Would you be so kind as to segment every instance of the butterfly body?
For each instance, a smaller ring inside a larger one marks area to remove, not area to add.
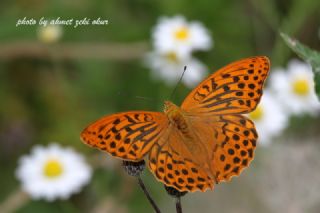
[[[193,131],[193,127],[190,120],[192,116],[187,112],[181,109],[181,108],[169,101],[164,102],[165,108],[164,112],[168,119],[169,125],[169,129],[171,125],[172,127],[180,136],[180,146],[185,146],[186,150],[189,152],[192,157],[192,161],[196,162],[199,165],[209,168],[209,166],[207,163],[209,158],[209,154],[207,152],[207,147],[205,147],[206,142],[202,142],[200,137]]]
[[[188,124],[185,116],[182,110],[177,106],[171,102],[169,101],[165,101],[164,104],[165,105],[164,110],[165,108],[164,113],[166,114],[170,124],[177,128],[180,131],[187,137],[191,136],[187,134],[190,132],[188,130]]]
[[[222,181],[228,181],[233,176],[239,175],[242,170],[247,167],[252,160],[258,136],[252,121],[241,114],[250,112],[255,109],[261,98],[263,85],[269,71],[270,63],[266,56],[257,56],[238,61],[228,65],[212,74],[195,88],[186,98],[180,107],[169,101],[164,102],[164,112],[132,111],[114,114],[103,117],[88,126],[81,134],[81,139],[90,146],[95,147],[123,160],[132,161],[139,161],[145,158],[149,159],[148,165],[150,170],[158,180],[181,191],[192,191],[213,189],[214,185]]]

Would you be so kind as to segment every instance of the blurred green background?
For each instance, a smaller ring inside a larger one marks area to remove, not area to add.
[[[152,209],[133,179],[125,175],[120,166],[120,162],[113,160],[107,155],[83,145],[79,138],[79,134],[86,125],[104,115],[116,112],[139,109],[155,111],[162,111],[163,101],[169,97],[173,89],[160,81],[155,81],[150,78],[150,71],[142,62],[145,53],[152,50],[151,39],[151,31],[159,17],[181,14],[189,20],[197,20],[203,23],[211,33],[215,46],[209,51],[196,53],[197,57],[205,63],[212,71],[235,60],[254,55],[266,55],[271,58],[272,67],[285,66],[290,57],[295,57],[279,36],[280,31],[288,33],[314,49],[320,49],[319,35],[320,19],[320,1],[314,0],[277,0],[216,1],[212,0],[194,1],[173,1],[125,0],[59,1],[37,0],[1,0],[0,5],[0,164],[0,204],[21,187],[13,174],[20,156],[30,152],[31,147],[37,144],[46,144],[53,141],[72,147],[84,154],[94,169],[94,173],[91,183],[69,200],[50,203],[43,201],[29,201],[16,211],[21,212],[115,212],[120,206],[123,212],[152,212]],[[240,177],[234,178],[230,184],[221,184],[212,192],[187,194],[183,199],[184,212],[232,212],[300,212],[305,209],[309,212],[320,212],[319,193],[311,197],[316,201],[282,200],[289,209],[282,209],[268,199],[275,195],[267,190],[270,179],[263,179],[270,174],[275,166],[294,167],[291,162],[297,158],[291,158],[298,149],[307,155],[319,156],[319,120],[307,117],[293,118],[287,131],[268,148],[258,149],[254,162]],[[24,17],[38,19],[44,16],[48,18],[79,19],[86,17],[94,19],[99,17],[110,20],[107,26],[81,26],[77,28],[64,26],[62,39],[56,44],[44,44],[37,40],[37,26],[16,26],[16,20]],[[174,212],[174,202],[149,172],[145,171],[143,177],[163,212]],[[295,190],[296,184],[304,184],[304,175],[320,178],[316,167],[308,173],[286,173],[280,168],[277,180],[281,186],[294,177],[298,180],[290,186],[281,188],[284,195],[292,193],[304,194]],[[179,104],[190,90],[181,85],[172,101]],[[319,157],[313,157],[313,165],[320,166]],[[151,100],[136,98],[137,95]],[[308,166],[307,161],[300,167]],[[319,182],[313,182],[319,188]]]

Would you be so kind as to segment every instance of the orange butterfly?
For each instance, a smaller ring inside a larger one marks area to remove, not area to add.
[[[256,141],[258,136],[253,122],[241,114],[248,113],[254,110],[259,102],[262,95],[262,89],[270,67],[269,59],[264,56],[258,56],[241,60],[228,65],[209,76],[190,93],[179,107],[169,101],[164,102],[164,112],[133,111],[114,114],[103,117],[87,127],[81,134],[81,139],[90,146],[95,147],[123,160],[132,161],[141,161],[148,155],[149,160],[148,167],[159,181],[180,191],[191,191],[213,189],[215,183],[228,180],[235,175],[239,175],[242,170],[248,166],[253,157]]]

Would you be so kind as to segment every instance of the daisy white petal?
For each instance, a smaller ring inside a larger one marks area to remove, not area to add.
[[[252,112],[248,114],[249,118],[254,121],[259,136],[258,141],[263,145],[268,145],[272,141],[273,137],[278,135],[285,129],[288,124],[288,114],[284,111],[282,107],[268,90],[265,90],[260,102],[256,109]]]
[[[83,186],[88,183],[91,177],[91,169],[87,164],[82,156],[69,148],[63,148],[56,144],[51,144],[47,147],[39,146],[35,146],[30,155],[21,157],[16,173],[17,178],[21,181],[23,190],[30,194],[31,197],[35,199],[44,199],[48,201],[52,201],[58,199],[67,199],[73,194],[80,191]]]
[[[189,87],[193,87],[199,83],[203,78],[206,75],[207,69],[201,62],[194,58],[181,58],[174,52],[170,52],[161,54],[154,52],[147,54],[146,60],[146,64],[151,68],[152,72],[152,77],[155,79],[161,79],[165,81],[169,85],[175,85],[182,74],[185,65],[187,69],[184,76],[183,75],[182,81],[185,85]]]
[[[207,50],[211,48],[212,44],[209,32],[207,30],[200,22],[187,22],[183,16],[176,16],[172,18],[163,17],[159,19],[158,23],[155,27],[152,34],[154,46],[156,51],[162,53],[172,52],[176,52],[180,57],[188,57],[193,50]]]
[[[306,114],[315,115],[319,114],[320,110],[320,103],[315,93],[314,86],[313,73],[310,66],[303,62],[297,60],[293,60],[289,62],[287,70],[277,69],[271,74],[270,79],[270,84],[271,88],[285,107],[287,111],[295,115]]]

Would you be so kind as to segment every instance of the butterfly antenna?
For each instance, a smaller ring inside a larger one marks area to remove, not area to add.
[[[135,96],[135,98],[149,101],[153,101],[153,99],[147,97],[139,96]]]
[[[148,97],[138,96],[134,96],[134,98],[139,99],[150,101],[152,101],[154,100]],[[125,93],[123,93],[119,91],[117,94],[119,96],[123,97],[127,97],[129,96]]]
[[[184,66],[184,68],[183,73],[182,73],[180,78],[177,83],[173,91],[170,96],[170,100],[171,100],[177,89],[182,80],[183,77],[186,71],[187,67],[188,66]]]

